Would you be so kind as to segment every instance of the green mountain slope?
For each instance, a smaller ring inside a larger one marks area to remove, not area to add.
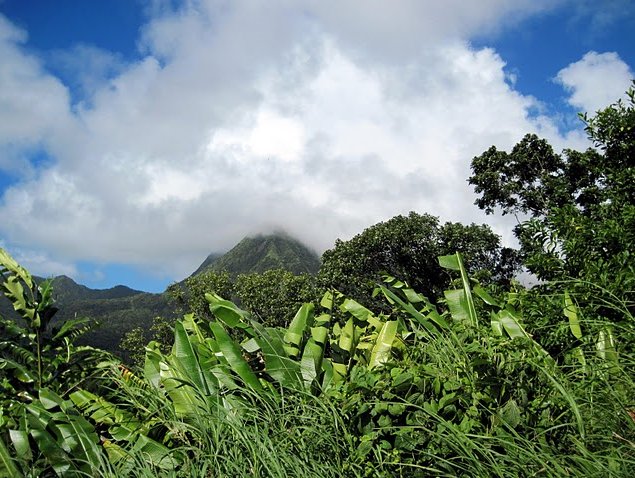
[[[196,275],[208,270],[221,271],[227,271],[234,277],[239,274],[258,272],[259,273],[273,269],[284,269],[297,274],[303,273],[316,274],[320,266],[320,260],[317,254],[299,241],[284,234],[277,233],[269,235],[259,235],[245,238],[227,253],[221,256],[210,255],[192,275]]]
[[[62,321],[77,317],[87,317],[98,322],[99,326],[81,338],[81,342],[102,348],[113,352],[118,350],[118,345],[122,337],[134,327],[149,328],[154,317],[159,316],[167,318],[172,318],[176,316],[176,309],[168,300],[166,294],[156,294],[139,292],[128,296],[112,298],[100,298],[72,300],[59,300],[57,305],[60,309],[55,318]],[[110,291],[114,293],[119,291]]]
[[[68,302],[78,300],[90,300],[117,299],[131,296],[143,293],[142,291],[135,290],[123,285],[118,285],[112,288],[106,289],[91,289],[83,285],[78,284],[72,279],[63,275],[54,278],[52,284],[56,300],[63,302]]]
[[[167,294],[155,294],[138,291],[122,285],[102,290],[92,289],[77,283],[66,275],[53,278],[53,290],[59,311],[53,320],[53,324],[77,317],[86,317],[96,321],[101,325],[82,338],[81,342],[96,346],[111,351],[117,351],[120,340],[126,333],[136,327],[149,328],[154,317],[159,316],[171,319],[177,315],[176,306],[169,301]],[[283,234],[273,234],[246,238],[225,254],[210,254],[192,275],[196,275],[208,270],[226,270],[234,277],[240,273],[263,272],[270,269],[285,269],[297,274],[302,273],[316,273],[320,264],[319,257],[300,242]],[[8,300],[0,294],[0,314],[6,317],[18,318]],[[44,279],[36,278],[38,282]]]

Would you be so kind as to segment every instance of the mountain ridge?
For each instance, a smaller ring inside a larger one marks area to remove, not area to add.
[[[52,278],[53,295],[60,310],[53,319],[55,324],[77,317],[87,317],[95,320],[102,325],[83,336],[80,342],[116,352],[120,339],[129,331],[136,327],[149,328],[154,317],[175,318],[178,314],[176,306],[171,302],[166,293],[154,293],[139,291],[123,285],[105,289],[92,289],[76,282],[68,276],[63,275]],[[296,274],[305,273],[316,273],[319,268],[320,260],[317,254],[299,241],[285,234],[262,234],[246,237],[224,254],[211,253],[201,264],[190,277],[210,270],[215,271],[227,270],[234,279],[238,274],[256,272],[261,273],[268,269],[280,268],[288,270]],[[6,317],[18,318],[10,302],[0,294],[0,314]],[[44,278],[34,277],[39,284]],[[178,283],[184,286],[185,280]]]

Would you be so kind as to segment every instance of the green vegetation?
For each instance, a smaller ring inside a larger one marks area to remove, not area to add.
[[[457,223],[440,224],[438,218],[427,214],[422,215],[412,212],[407,216],[397,216],[385,222],[374,225],[348,241],[337,240],[334,248],[325,252],[319,276],[324,287],[334,287],[346,294],[357,298],[367,304],[372,303],[372,290],[384,274],[395,276],[408,282],[415,289],[434,301],[449,284],[449,275],[444,273],[436,260],[438,256],[459,252],[464,256],[469,271],[485,283],[509,284],[519,266],[514,250],[501,247],[500,240],[487,225],[473,225],[467,226]],[[382,306],[377,301],[374,306]]]
[[[410,214],[373,227],[327,253],[319,279],[277,270],[236,276],[211,270],[191,277],[188,288],[171,290],[188,312],[173,323],[159,319],[138,367],[127,368],[116,358],[97,349],[74,345],[86,324],[69,321],[56,330],[50,283],[39,284],[4,251],[0,255],[3,292],[21,318],[20,323],[0,318],[0,476],[206,477],[211,476],[327,476],[635,477],[635,321],[633,315],[632,217],[635,128],[635,93],[630,91],[630,105],[617,103],[586,122],[600,152],[553,154],[545,142],[528,136],[509,155],[492,149],[473,161],[473,178],[483,207],[503,206],[505,212],[529,212],[529,218],[517,228],[523,263],[547,282],[528,291],[508,279],[516,264],[514,253],[503,251],[488,227],[440,224],[433,216]],[[590,159],[601,167],[588,175],[578,165]],[[139,345],[147,339],[140,328],[131,337]],[[576,230],[587,242],[579,244]]]
[[[296,274],[308,273],[315,274],[320,266],[320,259],[314,252],[298,241],[282,233],[277,233],[270,235],[259,235],[245,238],[229,251],[221,256],[211,255],[192,275],[196,275],[202,272],[211,270],[219,272],[227,271],[233,278],[240,274],[259,273],[274,269],[283,269]]]

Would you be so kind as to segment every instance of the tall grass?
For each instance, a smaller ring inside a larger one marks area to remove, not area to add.
[[[143,453],[129,450],[129,461],[119,469],[105,462],[100,474],[105,477],[126,476],[144,478],[160,476],[171,477],[239,477],[246,476],[269,477],[320,477],[361,476],[360,467],[348,462],[353,446],[353,440],[339,411],[331,401],[300,392],[261,395],[245,389],[240,391],[240,399],[235,402],[238,409],[233,413],[218,407],[199,412],[194,420],[185,421],[177,416],[171,402],[162,399],[149,388],[141,387],[112,372],[110,389],[114,400],[124,407],[128,406],[155,423],[154,428],[170,435],[170,453],[181,461],[178,469],[166,471],[152,465]]]

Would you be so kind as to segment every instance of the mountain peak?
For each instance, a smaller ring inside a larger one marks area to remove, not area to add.
[[[305,273],[314,274],[319,270],[320,260],[317,254],[301,242],[284,232],[277,232],[272,234],[260,234],[246,237],[229,251],[222,255],[211,254],[200,266],[193,275],[209,270],[229,272],[232,276],[254,272],[261,273],[267,270],[276,269],[285,269],[296,274]]]
[[[56,299],[65,301],[74,300],[86,300],[107,299],[127,297],[141,293],[141,292],[122,285],[118,285],[108,289],[92,289],[77,283],[71,278],[65,275],[61,275],[54,278],[52,283],[53,287],[54,295]]]

